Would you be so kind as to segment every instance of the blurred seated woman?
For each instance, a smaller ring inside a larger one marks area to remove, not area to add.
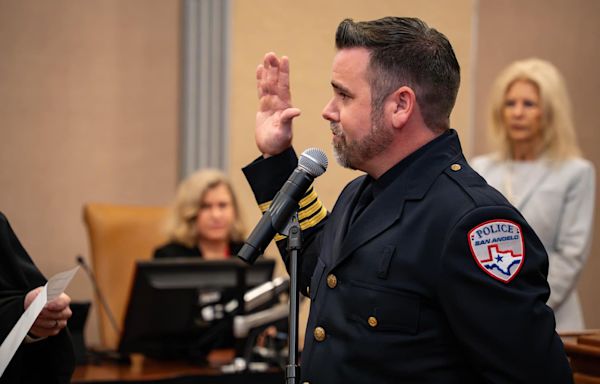
[[[206,169],[193,173],[180,184],[168,219],[167,230],[170,242],[156,249],[154,254],[154,258],[179,257],[199,257],[209,260],[224,259],[236,254],[244,243],[243,225],[241,221],[238,203],[229,180],[220,170]]]
[[[584,328],[583,316],[576,290],[577,281],[588,256],[590,249],[595,196],[595,170],[591,163],[581,158],[570,110],[570,103],[564,82],[558,70],[549,62],[537,59],[529,59],[512,63],[499,75],[492,90],[490,122],[489,126],[497,148],[497,152],[473,159],[471,164],[489,183],[500,191],[518,209],[533,228],[546,249],[549,259],[548,282],[552,290],[547,304],[554,309],[558,331],[576,331]]]

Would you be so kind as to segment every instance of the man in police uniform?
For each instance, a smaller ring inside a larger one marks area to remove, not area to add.
[[[546,279],[548,263],[542,244],[518,211],[471,169],[464,158],[456,131],[449,129],[449,118],[459,86],[459,65],[447,38],[418,19],[392,17],[368,22],[345,20],[338,26],[332,76],[333,96],[322,113],[330,123],[338,163],[367,173],[345,186],[332,212],[328,215],[312,189],[307,192],[299,211],[305,241],[300,270],[301,292],[311,298],[311,308],[302,362],[302,381],[315,383],[569,383],[572,379],[561,341],[554,330],[555,324],[552,311],[545,304],[550,292]],[[291,146],[291,120],[301,112],[291,105],[288,58],[268,53],[257,70],[259,101],[256,126],[256,143],[263,155],[243,170],[264,210],[298,162]]]

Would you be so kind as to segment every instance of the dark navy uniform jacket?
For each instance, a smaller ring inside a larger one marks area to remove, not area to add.
[[[300,270],[300,284],[303,293],[312,299],[301,365],[302,381],[314,383],[571,383],[572,378],[561,340],[556,333],[553,312],[545,303],[549,295],[547,280],[548,260],[542,244],[520,213],[468,165],[463,155],[456,132],[451,129],[400,162],[392,180],[375,198],[350,226],[349,221],[362,190],[370,183],[368,175],[359,177],[345,187],[330,214],[326,214],[314,191],[310,190],[301,203],[300,217],[305,238]],[[522,229],[524,256],[518,273],[507,283],[494,278],[478,265],[471,250],[469,232],[484,222],[513,222]],[[243,170],[263,210],[296,166],[296,157],[292,149],[269,159],[258,159]]]

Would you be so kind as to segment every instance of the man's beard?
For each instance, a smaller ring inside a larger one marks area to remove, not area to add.
[[[381,119],[373,119],[371,129],[367,136],[358,141],[348,142],[339,124],[333,122],[330,124],[332,132],[338,139],[337,141],[333,140],[332,144],[336,161],[343,167],[351,169],[360,169],[365,162],[380,154],[388,148],[392,141],[393,137],[392,131],[384,126]]]

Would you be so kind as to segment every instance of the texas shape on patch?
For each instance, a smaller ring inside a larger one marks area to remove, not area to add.
[[[521,227],[517,224],[511,221],[498,219],[485,222],[471,229],[468,234],[469,243],[472,254],[479,267],[489,275],[496,279],[506,283],[510,282],[518,273],[524,262],[524,248]]]

